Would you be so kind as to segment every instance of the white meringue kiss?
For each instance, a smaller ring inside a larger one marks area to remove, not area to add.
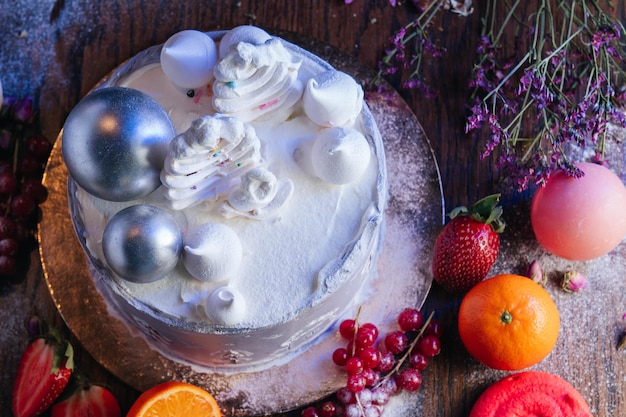
[[[230,227],[220,223],[204,223],[193,229],[185,239],[183,250],[183,263],[188,272],[197,279],[206,282],[214,282],[227,281],[239,269],[242,259],[242,247],[239,237]]]
[[[173,35],[166,41],[162,48],[160,56],[160,60],[163,71],[169,80],[176,86],[182,89],[195,89],[202,88],[208,84],[213,77],[213,70],[217,61],[217,47],[212,38],[203,32],[192,30],[184,30]]]
[[[366,138],[357,130],[344,127],[334,127],[323,130],[315,140],[311,149],[311,161],[315,174],[324,181],[338,185],[351,183],[359,179],[367,168],[371,158],[371,150]]]
[[[326,127],[343,126],[351,126],[361,111],[363,104],[363,88],[350,76],[340,71],[330,70],[319,74],[307,82],[303,97],[304,113],[317,125]]]
[[[205,305],[205,311],[210,320],[219,325],[230,326],[239,324],[245,315],[246,309],[246,302],[240,291],[233,287],[228,286],[218,288],[211,293],[208,298]]]

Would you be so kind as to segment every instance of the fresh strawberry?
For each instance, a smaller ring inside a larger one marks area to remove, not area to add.
[[[73,369],[73,348],[67,340],[62,339],[58,331],[52,330],[45,336],[34,339],[27,347],[22,355],[13,389],[12,405],[14,417],[32,417],[40,414],[49,408],[66,387]]]
[[[68,398],[54,405],[51,412],[51,417],[120,417],[121,413],[119,404],[117,400],[111,392],[105,388],[97,385],[88,385],[80,387]]]
[[[458,207],[449,214],[450,220],[439,234],[436,240],[433,253],[432,267],[433,279],[449,292],[464,292],[485,278],[492,267],[498,255],[500,244],[499,234],[504,230],[505,224],[501,218],[502,208],[498,206],[500,195],[496,194],[484,198],[474,204],[469,210],[465,207]]]

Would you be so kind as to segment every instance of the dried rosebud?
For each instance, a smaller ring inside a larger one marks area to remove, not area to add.
[[[533,260],[529,266],[526,275],[528,277],[536,283],[542,286],[546,284],[547,280],[547,276],[544,272],[540,264],[537,260]]]
[[[26,96],[14,104],[12,109],[14,118],[19,121],[26,123],[27,122],[31,122],[34,116],[33,100],[33,96]]]
[[[576,271],[569,271],[564,274],[561,286],[564,291],[569,292],[579,292],[587,287],[586,283],[587,279],[585,275],[580,273]]]

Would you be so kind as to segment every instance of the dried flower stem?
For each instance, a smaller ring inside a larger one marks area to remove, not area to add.
[[[555,169],[563,169],[573,176],[583,175],[575,166],[569,155],[573,147],[594,149],[598,160],[604,159],[605,143],[610,140],[608,126],[611,122],[626,128],[626,117],[622,111],[626,96],[620,89],[626,82],[626,74],[621,66],[626,58],[626,51],[618,39],[626,32],[622,24],[604,11],[597,0],[537,0],[537,10],[524,21],[516,14],[523,1],[487,0],[481,39],[470,85],[473,89],[471,113],[465,129],[469,132],[489,126],[491,136],[482,155],[487,158],[495,149],[500,149],[496,165],[501,171],[501,177],[512,182],[520,192],[534,184],[542,185]],[[512,54],[503,42],[505,30],[515,24],[516,44]],[[499,26],[495,23],[500,11],[506,10],[504,19]],[[528,44],[524,49],[520,41],[525,34]]]
[[[371,84],[377,84],[383,76],[395,74],[407,68],[411,68],[411,72],[402,84],[403,88],[416,88],[427,96],[434,96],[434,92],[424,81],[422,75],[422,64],[425,56],[439,57],[445,53],[445,49],[435,45],[430,37],[429,28],[437,13],[443,8],[449,7],[449,0],[433,0],[422,9],[416,18],[398,30],[390,39],[393,47],[386,51],[385,56],[380,60],[378,73]]]

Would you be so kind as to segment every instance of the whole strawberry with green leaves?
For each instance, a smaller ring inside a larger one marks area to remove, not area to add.
[[[449,292],[465,292],[486,277],[496,260],[499,252],[500,244],[499,234],[504,230],[505,224],[501,217],[503,210],[499,205],[500,194],[494,194],[481,199],[469,208],[463,207],[457,207],[449,214],[450,220],[444,227],[436,239],[433,253],[432,266],[433,279]]]

